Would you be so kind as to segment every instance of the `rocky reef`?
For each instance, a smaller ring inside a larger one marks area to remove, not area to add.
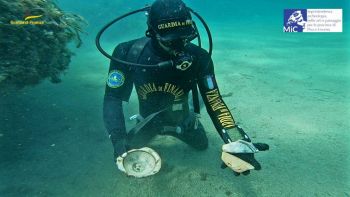
[[[68,68],[72,54],[68,44],[74,40],[77,48],[81,45],[80,35],[83,31],[83,28],[86,24],[85,20],[81,17],[75,14],[65,12],[59,8],[53,0],[13,0],[9,1],[0,1],[0,88],[11,87],[21,88],[26,86],[35,85],[48,78],[53,83],[60,83],[60,75]]]

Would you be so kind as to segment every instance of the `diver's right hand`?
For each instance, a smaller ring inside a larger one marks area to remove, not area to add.
[[[124,162],[120,162],[127,156],[129,148],[127,148],[126,141],[127,140],[121,140],[120,142],[116,143],[113,145],[114,149],[114,161],[119,171],[125,172],[125,170],[121,163],[123,163]]]
[[[120,156],[121,156],[128,151],[126,139],[119,139],[121,140],[116,140],[113,142],[114,154],[114,159],[116,162],[116,159]]]
[[[114,152],[114,161],[115,161],[117,157],[122,155],[123,153],[127,152],[127,135],[125,131],[121,130],[119,130],[115,129],[115,130],[108,131],[110,135],[109,136],[110,139],[112,143]]]
[[[115,156],[115,163],[118,169],[119,171],[120,169],[120,171],[125,173],[126,172],[124,166],[123,167],[123,162],[124,158],[128,155],[128,152],[125,152],[120,155],[116,156],[116,153]]]

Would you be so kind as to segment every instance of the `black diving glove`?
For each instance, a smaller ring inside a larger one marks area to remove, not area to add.
[[[128,151],[127,145],[126,144],[126,140],[124,139],[120,140],[119,140],[113,144],[114,152],[114,158],[116,161],[116,158],[122,155]]]
[[[221,168],[230,167],[233,171],[236,176],[238,176],[241,174],[246,175],[250,174],[250,170],[261,170],[261,166],[259,162],[255,159],[254,154],[260,151],[264,151],[269,150],[269,145],[264,143],[251,143],[251,141],[247,134],[243,130],[242,128],[238,127],[237,128],[242,135],[244,139],[239,140],[223,145],[222,150],[222,158],[223,162]]]
[[[118,134],[110,135],[110,138],[113,146],[114,154],[114,161],[116,161],[117,157],[118,157],[127,152],[128,150],[126,135],[127,134],[119,133]]]

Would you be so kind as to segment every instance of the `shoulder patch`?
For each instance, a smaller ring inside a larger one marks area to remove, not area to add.
[[[109,73],[107,81],[107,85],[112,88],[117,88],[123,85],[125,80],[125,76],[124,75],[121,71],[117,70],[113,70]]]

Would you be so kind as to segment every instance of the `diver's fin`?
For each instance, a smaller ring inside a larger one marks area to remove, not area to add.
[[[149,122],[156,116],[160,113],[166,110],[167,108],[164,109],[159,111],[151,114],[135,125],[128,133],[129,136],[135,135],[136,134]]]

